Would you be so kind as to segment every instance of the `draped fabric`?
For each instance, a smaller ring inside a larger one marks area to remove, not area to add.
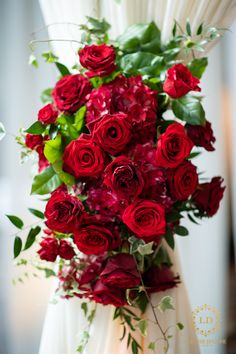
[[[194,32],[202,22],[220,27],[229,27],[236,15],[236,0],[119,0],[40,0],[41,7],[44,15],[46,25],[55,24],[48,27],[50,39],[69,39],[80,40],[79,28],[73,24],[85,23],[85,16],[104,17],[112,24],[111,36],[114,37],[124,31],[127,26],[134,23],[155,21],[162,31],[163,40],[168,40],[175,18],[183,28],[188,17]],[[181,262],[184,256],[184,272],[187,276],[187,286],[191,293],[191,301],[199,287],[205,289],[206,282],[213,276],[213,270],[221,278],[222,286],[212,282],[212,290],[218,297],[212,305],[223,306],[226,296],[220,287],[224,287],[223,279],[226,266],[225,243],[222,239],[227,231],[225,227],[228,207],[224,204],[224,210],[207,225],[201,229],[190,226],[190,239],[184,243],[180,243]],[[69,301],[61,300],[56,305],[50,304],[47,313],[41,343],[40,354],[74,354],[76,346],[79,341],[79,334],[83,331],[85,324],[83,314],[80,308],[80,300],[74,299]],[[164,294],[173,296],[176,310],[160,316],[164,328],[181,321],[186,326],[183,332],[174,331],[169,354],[198,354],[199,350],[192,324],[191,308],[188,301],[187,291],[183,282],[179,287],[163,293],[154,295],[153,300],[156,304]],[[91,336],[85,354],[126,354],[131,353],[119,342],[120,327],[118,322],[112,321],[113,307],[98,306],[97,314],[91,330]],[[208,118],[213,121],[216,137],[222,138],[222,131],[219,119],[219,93],[219,77],[215,75],[215,68],[219,74],[218,58],[220,52],[213,52],[218,55],[211,59],[213,69],[203,85],[205,93],[209,94],[210,98],[206,103],[206,111],[212,115]],[[53,49],[63,63],[71,66],[78,61],[77,53],[78,43],[64,42],[52,42]],[[212,161],[207,157],[201,159],[201,168],[208,166],[209,174],[225,175],[225,167],[221,162],[223,158],[222,145],[222,140]],[[149,337],[145,338],[145,354],[150,352],[146,347],[148,342],[160,336],[154,324],[149,329]],[[183,281],[183,274],[179,265],[177,249],[172,255],[174,271],[180,274]],[[203,264],[209,260],[207,252],[212,251],[212,242],[214,242],[214,255],[212,254],[211,263],[206,270]],[[149,307],[146,314],[148,320],[152,319],[151,311]],[[200,277],[205,279],[205,283],[201,281],[198,270],[205,272]],[[191,289],[193,274],[195,283]],[[210,94],[214,89],[214,97]],[[202,241],[202,247],[197,246]],[[215,349],[214,354],[219,352]],[[201,253],[197,253],[198,248]],[[210,234],[209,229],[213,230]]]

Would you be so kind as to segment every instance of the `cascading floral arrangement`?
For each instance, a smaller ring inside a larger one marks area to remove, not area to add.
[[[106,21],[89,18],[87,24],[82,26],[83,33],[78,52],[78,63],[70,70],[58,61],[57,57],[51,52],[42,54],[46,61],[55,63],[60,72],[60,77],[54,88],[45,90],[42,94],[44,105],[38,113],[38,120],[17,140],[22,146],[24,155],[37,152],[39,159],[38,166],[39,172],[33,179],[32,194],[49,195],[44,212],[34,209],[29,209],[35,216],[44,219],[45,226],[42,233],[39,225],[30,229],[24,247],[20,233],[15,237],[14,250],[15,258],[34,244],[39,244],[37,252],[41,260],[58,263],[58,272],[42,265],[37,268],[46,270],[46,275],[55,275],[59,280],[58,293],[66,298],[74,296],[86,299],[81,305],[90,323],[96,311],[88,312],[88,304],[92,302],[115,306],[114,319],[120,318],[124,329],[124,335],[134,354],[139,352],[140,345],[133,335],[137,327],[145,335],[148,324],[131,306],[144,312],[152,294],[177,286],[181,281],[179,275],[174,273],[168,251],[169,247],[174,248],[175,235],[187,236],[188,231],[180,222],[187,217],[193,222],[206,217],[211,217],[217,212],[224,190],[222,177],[215,177],[210,181],[201,181],[201,176],[192,160],[204,150],[213,151],[215,140],[210,122],[206,120],[200,93],[200,79],[207,65],[207,57],[196,58],[195,53],[203,51],[204,45],[218,36],[216,28],[200,26],[196,34],[192,34],[190,24],[186,23],[186,33],[175,23],[171,40],[167,43],[161,43],[161,33],[154,23],[132,26],[115,41],[110,41],[107,33],[109,26]],[[165,295],[159,306],[162,311],[173,308],[170,297]],[[9,218],[19,229],[23,229],[23,220],[10,214]],[[77,349],[82,353],[88,339],[87,335]],[[31,64],[38,66],[36,58],[31,55]],[[162,331],[168,349],[168,335]],[[148,347],[155,352],[155,342]],[[179,329],[183,328],[182,324],[178,324]]]

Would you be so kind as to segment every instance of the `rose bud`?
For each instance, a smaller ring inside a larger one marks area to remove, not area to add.
[[[161,268],[156,266],[151,266],[143,275],[143,281],[148,293],[152,293],[157,292],[164,291],[171,288],[176,287],[179,282],[180,284],[180,280],[179,276],[175,275],[174,274],[170,268],[162,264]]]
[[[125,292],[118,288],[109,287],[105,285],[100,281],[102,280],[98,280],[95,284],[93,288],[91,297],[95,302],[100,303],[104,305],[113,305],[116,307],[121,307],[127,304],[126,298],[125,296]]]
[[[180,63],[179,63],[168,69],[167,73],[167,77],[164,83],[163,87],[163,91],[167,93],[170,97],[174,98],[178,98],[183,96],[187,94],[188,92],[193,91],[201,91],[200,87],[197,85],[201,82],[198,78],[193,76],[190,71],[187,67]]]
[[[65,76],[58,81],[52,93],[53,98],[56,106],[59,110],[68,114],[72,114],[76,112],[79,108],[85,104],[87,100],[86,97],[91,91],[92,87],[88,79],[83,76],[79,74],[69,75]]]
[[[59,250],[59,256],[64,259],[68,260],[72,259],[75,255],[74,249],[73,248],[70,244],[70,243],[64,240],[62,240],[60,241]]]
[[[97,76],[102,77],[108,75],[113,72],[116,68],[115,62],[116,56],[115,51],[113,47],[106,44],[95,44],[91,45],[87,45],[79,51],[79,56],[81,65],[85,68],[90,71],[85,74],[90,78]]]
[[[42,145],[43,143],[43,136],[41,135],[36,135],[27,133],[25,139],[25,143],[26,147],[27,147],[32,150],[33,150]]]
[[[192,198],[193,203],[194,203],[202,214],[204,216],[206,216],[210,217],[214,215],[215,215],[219,208],[220,202],[223,197],[225,187],[222,187],[223,179],[220,177],[215,177],[213,178],[212,178],[211,182],[200,184],[198,185],[197,189],[193,195]]]
[[[100,275],[100,278],[103,284],[110,287],[126,289],[134,288],[140,284],[140,278],[134,258],[132,255],[125,253],[121,253],[108,259],[107,263],[104,269]]]
[[[47,105],[40,109],[38,113],[38,120],[42,122],[44,124],[51,124],[55,122],[57,118],[58,114],[56,110],[52,104],[47,104]]]
[[[57,239],[50,237],[45,237],[41,243],[40,242],[41,249],[37,252],[39,255],[41,260],[45,260],[48,261],[53,262],[56,260],[58,253],[59,247]]]
[[[205,126],[195,125],[186,124],[185,129],[186,127],[187,133],[187,134],[196,146],[204,147],[207,151],[214,151],[215,149],[213,145],[212,145],[216,140],[214,136],[213,131],[211,127],[211,123],[207,121],[206,122]]]

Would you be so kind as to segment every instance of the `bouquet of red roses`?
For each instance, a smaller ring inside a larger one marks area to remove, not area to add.
[[[194,222],[199,218],[212,216],[217,212],[224,190],[221,177],[214,177],[211,181],[202,183],[196,166],[192,161],[202,150],[213,151],[214,136],[211,125],[206,119],[200,94],[200,78],[207,65],[207,58],[197,58],[190,56],[202,48],[204,37],[205,43],[213,39],[216,30],[202,25],[196,34],[192,35],[189,22],[186,27],[186,33],[177,34],[178,24],[173,27],[173,38],[166,44],[161,43],[160,32],[154,23],[146,25],[134,25],[115,41],[109,41],[107,33],[109,26],[106,22],[88,18],[88,24],[81,26],[84,32],[78,53],[78,64],[71,70],[61,64],[53,53],[43,53],[45,60],[55,63],[60,72],[60,77],[54,88],[45,90],[42,95],[44,105],[38,113],[38,119],[26,132],[25,141],[17,140],[22,143],[25,153],[36,152],[39,158],[39,173],[33,179],[32,194],[49,195],[44,213],[34,209],[29,210],[36,216],[46,220],[42,236],[38,236],[41,230],[40,226],[31,229],[23,249],[21,236],[16,236],[14,248],[16,258],[36,241],[40,243],[38,254],[41,260],[59,263],[58,272],[50,271],[59,278],[59,293],[66,298],[75,296],[106,305],[116,306],[115,317],[120,317],[129,331],[128,342],[132,347],[133,353],[137,353],[140,347],[132,334],[134,327],[131,321],[142,322],[140,329],[144,331],[142,320],[125,306],[129,304],[144,311],[152,293],[175,287],[181,281],[171,268],[171,260],[168,254],[168,247],[174,248],[174,234],[186,236],[188,231],[181,223],[181,219],[187,217]],[[24,223],[16,216],[8,216],[15,225],[22,229]],[[31,63],[38,65],[34,57]],[[184,64],[184,58],[191,58]],[[83,308],[88,305],[84,301]]]

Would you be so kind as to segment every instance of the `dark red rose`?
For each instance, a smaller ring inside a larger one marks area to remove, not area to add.
[[[143,277],[144,284],[148,292],[151,293],[157,292],[164,291],[171,288],[176,287],[179,282],[180,284],[180,280],[179,276],[175,275],[174,274],[170,268],[162,264],[161,268],[156,266],[152,266],[144,273],[142,277]]]
[[[33,150],[37,148],[37,147],[42,145],[43,143],[43,136],[41,135],[28,134],[30,133],[26,134],[25,141],[26,147],[28,147],[28,148]]]
[[[55,122],[57,118],[58,114],[56,110],[52,104],[47,104],[47,105],[40,109],[38,113],[38,120],[45,124],[51,124]]]
[[[41,243],[40,241],[40,244],[41,248],[39,249],[37,253],[39,254],[41,260],[47,260],[45,261],[55,262],[56,259],[58,254],[59,248],[59,247],[57,239],[50,237],[45,237]]]
[[[103,85],[97,89],[94,89],[88,96],[88,100],[86,104],[86,121],[87,123],[91,122],[100,118],[105,114],[107,114],[111,112],[111,103],[112,91],[107,86]]]
[[[104,175],[104,184],[109,187],[119,196],[125,199],[130,198],[136,198],[142,191],[144,186],[144,182],[143,177],[140,171],[135,163],[131,160],[124,156],[120,156],[116,158],[106,167]]]
[[[105,44],[96,45],[98,44],[94,44],[92,45],[86,46],[79,51],[80,62],[82,66],[89,70],[89,72],[86,72],[86,75],[91,78],[97,76],[102,77],[108,75],[116,69],[115,61],[116,55],[114,48]]]
[[[112,155],[115,155],[119,153],[124,149],[131,138],[131,125],[128,119],[127,114],[121,113],[117,113],[109,116],[109,114],[103,116],[101,120],[95,121],[88,126],[91,130],[93,134],[93,138],[101,147],[105,151]]]
[[[107,251],[118,247],[120,243],[120,238],[116,230],[111,230],[104,226],[94,222],[90,224],[85,225],[79,230],[74,233],[74,241],[80,251],[88,255],[102,255]]]
[[[63,165],[63,170],[73,175],[77,178],[84,177],[93,177],[99,175],[104,168],[105,160],[104,162],[105,156],[99,145],[92,141],[90,137],[83,134],[77,140],[73,140],[65,149],[63,157],[64,164]]]
[[[168,69],[167,73],[167,77],[164,83],[163,90],[165,92],[171,97],[174,98],[178,98],[183,96],[187,94],[188,92],[193,91],[201,91],[200,87],[198,85],[200,82],[200,80],[192,75],[190,71],[187,67],[180,63],[179,63]]]
[[[216,141],[215,137],[214,136],[213,131],[211,127],[211,123],[207,121],[205,125],[205,126],[194,125],[186,124],[185,129],[186,127],[187,133],[187,134],[196,146],[204,147],[207,151],[214,151],[215,149],[212,144]]]
[[[108,259],[107,263],[104,269],[100,275],[100,280],[101,278],[102,283],[108,286],[116,288],[127,289],[134,288],[140,284],[140,278],[134,258],[132,255],[125,253],[120,253]]]
[[[137,237],[142,239],[148,242],[153,241],[158,241],[162,238],[160,237],[165,234],[166,226],[165,213],[165,209],[160,205],[152,201],[148,200],[137,200],[137,201],[128,206],[125,210],[122,219],[125,224],[134,232]]]
[[[84,209],[83,205],[80,200],[76,197],[69,194],[61,189],[59,189],[52,193],[51,197],[47,203],[45,211],[45,218],[47,219],[46,224],[48,228],[55,231],[65,233],[73,233],[77,229],[78,229],[82,221],[83,217]]]
[[[101,257],[97,257],[91,256],[93,257],[92,259],[88,259],[88,261],[77,280],[80,288],[84,287],[85,285],[93,283],[100,274],[102,269],[103,258]]]
[[[59,256],[64,259],[68,260],[72,259],[75,255],[74,249],[73,248],[68,241],[64,240],[62,240],[60,241],[59,250]]]
[[[197,188],[198,180],[197,170],[195,166],[189,161],[184,161],[184,162],[177,167],[177,168],[169,170],[168,173],[168,181],[171,195],[173,199],[178,200],[184,200],[188,198],[196,189]]]
[[[71,114],[75,113],[80,107],[86,103],[86,96],[92,91],[92,87],[88,79],[83,76],[79,74],[69,75],[65,76],[58,81],[52,93],[53,98],[56,105],[59,110],[66,113]]]
[[[95,285],[93,289],[91,297],[95,302],[100,303],[104,305],[113,305],[116,307],[121,307],[127,304],[125,294],[125,292],[118,288],[109,287],[105,285],[100,281],[102,280],[98,280]]]
[[[219,208],[220,202],[223,197],[225,187],[222,187],[223,179],[220,177],[215,177],[210,180],[212,181],[207,183],[199,184],[196,191],[195,192],[192,197],[193,202],[197,207],[201,213],[205,216],[211,217],[211,216],[215,215]]]
[[[167,168],[173,168],[177,166],[187,157],[188,157],[194,145],[193,143],[186,134],[184,128],[181,124],[177,123],[173,123],[166,129],[165,133],[161,134],[158,139],[157,146],[157,151],[156,155],[157,165]]]

